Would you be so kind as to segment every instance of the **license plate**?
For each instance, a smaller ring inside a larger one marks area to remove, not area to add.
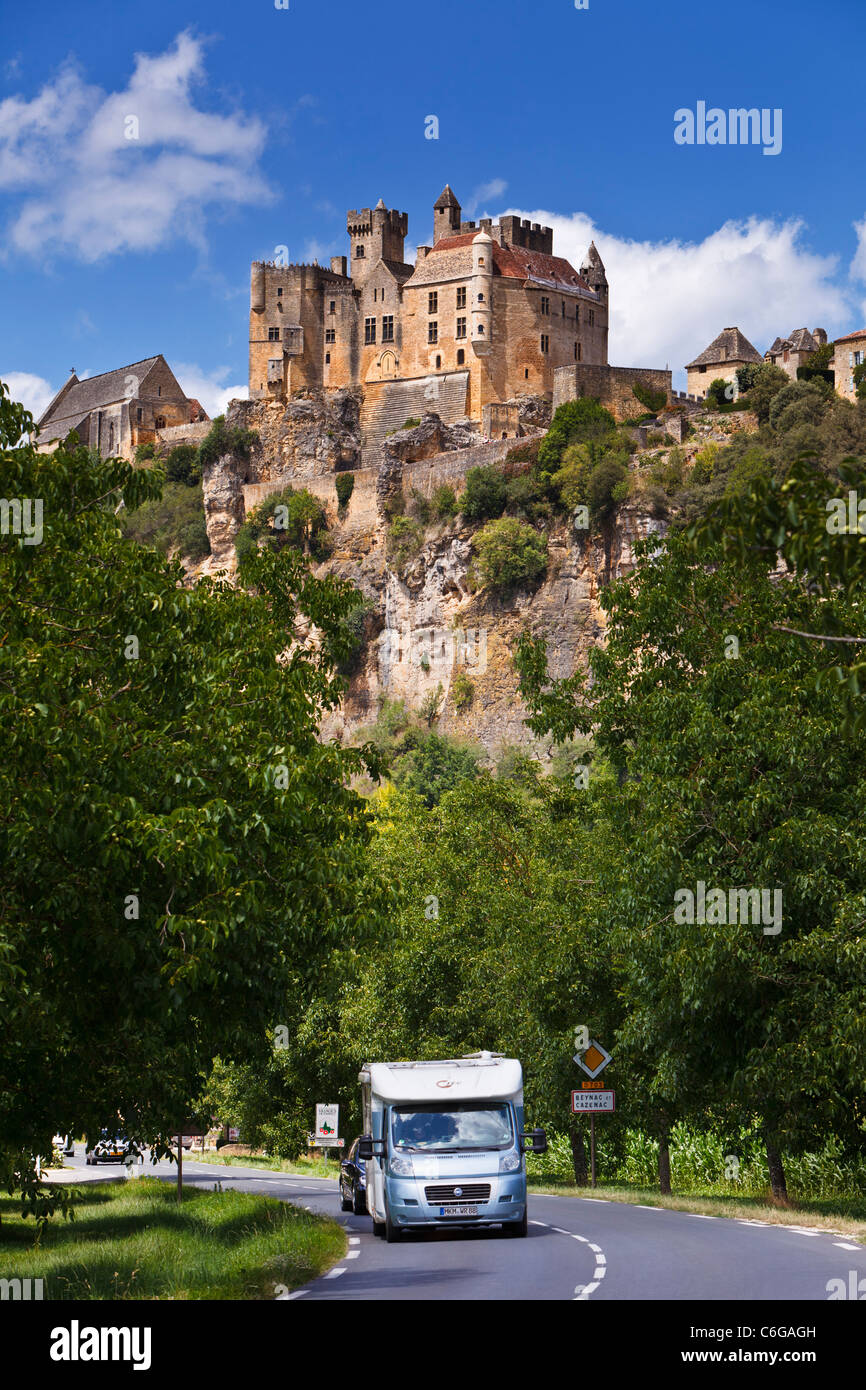
[[[445,1217],[478,1216],[478,1209],[476,1205],[440,1206],[439,1215]]]

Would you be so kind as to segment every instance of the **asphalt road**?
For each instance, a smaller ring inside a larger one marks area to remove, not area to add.
[[[184,1184],[230,1188],[270,1195],[331,1216],[345,1227],[349,1240],[348,1254],[333,1270],[288,1297],[312,1300],[640,1300],[827,1301],[830,1279],[866,1279],[866,1248],[839,1234],[710,1217],[586,1198],[530,1195],[528,1239],[508,1239],[496,1233],[446,1232],[405,1236],[391,1246],[373,1236],[370,1217],[341,1212],[336,1180],[292,1176],[262,1169],[204,1164],[184,1156]],[[175,1164],[146,1162],[140,1172],[175,1181]],[[74,1158],[65,1161],[89,1174],[80,1145]],[[123,1172],[121,1165],[103,1165],[98,1170],[104,1176]]]

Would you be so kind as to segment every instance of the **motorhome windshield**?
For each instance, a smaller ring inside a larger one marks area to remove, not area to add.
[[[401,1105],[392,1109],[392,1142],[395,1150],[484,1150],[508,1148],[514,1143],[510,1109],[507,1103],[465,1103],[442,1108],[438,1105]]]

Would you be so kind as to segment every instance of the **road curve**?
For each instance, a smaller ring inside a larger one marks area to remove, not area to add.
[[[341,1212],[336,1180],[292,1176],[263,1169],[205,1164],[184,1158],[184,1181],[190,1185],[231,1187],[272,1196],[329,1215],[343,1224],[350,1242],[347,1256],[325,1275],[288,1296],[295,1300],[430,1300],[611,1301],[640,1300],[827,1301],[829,1280],[866,1277],[866,1248],[841,1235],[618,1203],[595,1199],[530,1194],[528,1238],[506,1238],[496,1233],[444,1232],[405,1236],[391,1246],[373,1236],[370,1217]],[[145,1164],[143,1172],[173,1181],[177,1173],[173,1163]],[[102,1167],[105,1176],[120,1171],[115,1164]],[[70,1161],[83,1168],[83,1152]]]

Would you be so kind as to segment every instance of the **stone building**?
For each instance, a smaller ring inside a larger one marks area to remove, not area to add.
[[[555,370],[573,363],[607,364],[609,291],[602,258],[592,244],[578,272],[566,259],[553,255],[553,230],[515,217],[462,221],[459,202],[448,186],[435,203],[432,244],[419,246],[414,267],[403,259],[409,217],[380,203],[348,214],[349,256],[332,257],[330,267],[253,262],[251,276],[249,398],[287,399],[300,389],[363,387],[362,424],[368,441],[432,409],[448,423],[467,417],[479,423],[496,416],[496,407],[522,394],[552,397]]]
[[[827,344],[827,334],[824,329],[816,327],[811,334],[807,328],[796,329],[786,338],[777,337],[771,346],[764,355],[764,361],[778,367],[787,373],[792,380],[796,380],[798,367],[808,365],[811,357],[818,348]]]
[[[687,391],[690,396],[705,397],[709,387],[714,380],[721,379],[736,384],[736,370],[748,363],[760,364],[764,359],[737,327],[727,327],[714,339],[712,343],[687,366]]]
[[[74,431],[82,443],[105,456],[119,456],[131,459],[138,445],[158,441],[162,431],[207,421],[208,417],[199,403],[186,396],[162,355],[158,355],[81,381],[74,372],[38,420],[38,448],[44,452],[52,449]]]
[[[835,391],[844,398],[852,402],[857,399],[854,377],[854,368],[866,362],[866,329],[835,339],[834,350],[835,356],[832,364],[835,374]]]

